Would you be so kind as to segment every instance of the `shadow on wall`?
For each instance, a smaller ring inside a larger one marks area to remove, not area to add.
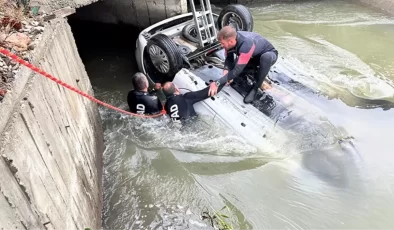
[[[100,99],[102,95],[108,93],[112,94],[115,101],[105,101],[116,106],[121,106],[125,101],[127,93],[132,87],[131,78],[138,70],[135,57],[136,40],[140,32],[139,28],[133,26],[122,24],[114,24],[102,23],[69,19],[69,21],[79,53],[94,89],[95,96]]]
[[[88,60],[95,56],[102,55],[110,55],[127,54],[134,62],[131,64],[135,64],[134,54],[135,54],[136,41],[141,30],[137,27],[128,25],[122,23],[118,24],[112,24],[77,20],[74,18],[69,18],[69,21],[79,53],[84,63]]]

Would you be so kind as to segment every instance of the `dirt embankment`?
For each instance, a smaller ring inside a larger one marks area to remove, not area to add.
[[[0,0],[0,46],[16,54],[20,57],[27,61],[30,61],[35,47],[45,27],[45,16],[47,15],[37,13],[35,8],[29,7],[29,5],[18,4],[18,2],[13,0]],[[8,91],[11,90],[15,75],[19,70],[19,64],[2,55],[0,57],[0,103]]]

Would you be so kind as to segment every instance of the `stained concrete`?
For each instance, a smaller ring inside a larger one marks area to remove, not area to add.
[[[131,25],[141,28],[139,29],[145,28],[155,23],[179,14],[187,13],[187,0],[111,0],[104,0],[82,8],[78,9],[76,14],[70,16],[70,18],[81,20],[115,24],[122,23]]]
[[[48,11],[57,10],[66,7],[77,8],[89,5],[93,3],[99,1],[97,0],[30,0],[30,5],[35,6],[41,6],[43,11]]]
[[[35,73],[23,66],[15,77],[15,88],[7,93],[0,106],[0,209],[0,229],[83,229],[88,227],[98,229],[101,225],[102,195],[102,169],[103,135],[100,118],[96,104],[42,76]],[[70,28],[65,19],[57,19],[47,26],[40,44],[36,49],[32,62],[51,74],[74,87],[93,96],[93,90],[83,64],[79,56]]]

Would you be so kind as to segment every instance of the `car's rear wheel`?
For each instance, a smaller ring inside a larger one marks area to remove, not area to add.
[[[150,75],[154,75],[154,78],[160,78],[160,81],[172,80],[175,75],[183,66],[183,60],[180,52],[178,48],[174,42],[167,36],[163,34],[158,34],[150,38],[145,49],[145,59],[147,64],[150,71]]]
[[[254,21],[253,22],[253,17],[249,10],[245,6],[238,4],[232,4],[234,5],[225,6],[227,7],[223,8],[219,15],[218,20],[218,28],[219,30],[225,26],[229,25],[234,27],[237,31],[253,31]]]

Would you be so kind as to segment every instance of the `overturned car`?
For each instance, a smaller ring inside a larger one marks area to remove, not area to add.
[[[229,86],[224,87],[222,91],[214,97],[195,104],[195,109],[198,114],[212,116],[212,122],[220,122],[235,131],[253,146],[262,152],[274,154],[276,156],[283,151],[283,147],[290,143],[294,143],[290,151],[299,152],[299,147],[304,151],[324,145],[336,143],[338,139],[346,138],[346,134],[325,121],[321,122],[321,111],[296,95],[284,86],[289,82],[298,84],[285,74],[274,70],[269,73],[271,88],[259,92],[254,102],[250,104],[244,104],[243,99],[252,86],[254,79],[252,73],[246,73],[241,77],[236,78]],[[154,82],[162,83],[169,81],[175,83],[182,93],[199,90],[208,86],[210,82],[222,78],[225,56],[219,42],[215,41],[216,31],[227,25],[230,25],[241,31],[253,31],[253,18],[249,10],[243,5],[230,5],[223,8],[219,14],[212,13],[210,5],[202,6],[202,11],[196,11],[192,3],[193,12],[172,17],[148,27],[140,33],[136,46],[136,59],[140,71],[144,73]],[[296,138],[300,133],[308,135],[305,127],[309,127],[313,125],[312,131],[308,140],[316,136],[316,132],[322,132],[322,140],[306,144]],[[311,118],[310,114],[318,114],[315,119]]]
[[[169,18],[153,25],[143,30],[139,35],[136,46],[136,58],[139,69],[151,77],[155,76],[159,81],[172,80],[177,72],[183,68],[194,69],[210,64],[223,68],[224,56],[224,52],[219,43],[209,35],[214,31],[218,30],[227,25],[234,25],[238,30],[249,31],[253,31],[253,17],[247,8],[242,5],[231,5],[224,8],[219,15],[210,12],[210,11],[188,13]],[[203,25],[203,14],[208,14],[207,12],[211,13],[213,23],[210,23],[208,30],[205,28],[198,28],[198,25]],[[201,39],[198,38],[201,34]]]

